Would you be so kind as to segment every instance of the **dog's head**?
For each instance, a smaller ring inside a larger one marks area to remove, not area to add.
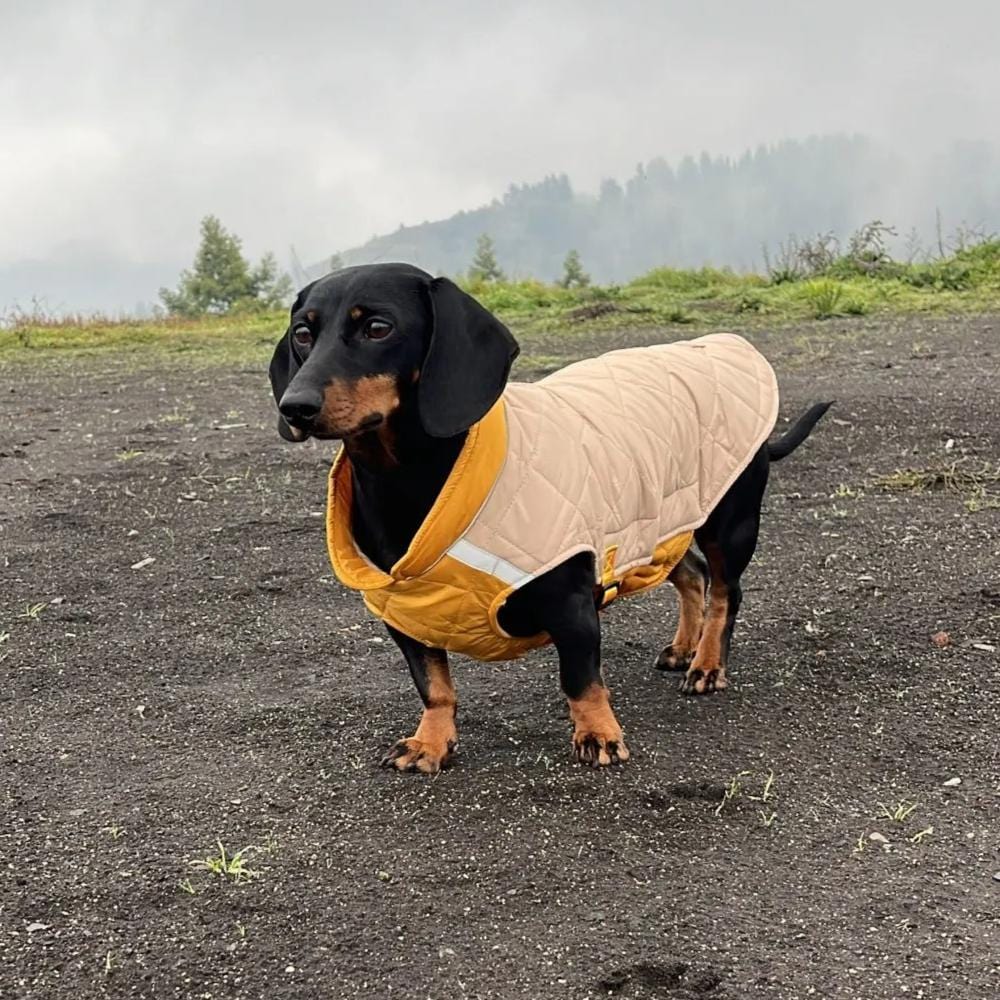
[[[457,435],[482,418],[501,394],[519,347],[509,331],[479,303],[446,278],[435,278],[415,267],[403,264],[376,264],[345,268],[305,286],[292,305],[289,328],[277,346],[270,367],[270,380],[279,411],[279,434],[288,441],[301,441],[309,436],[346,439],[378,428],[394,415],[418,420],[428,435],[441,438]]]

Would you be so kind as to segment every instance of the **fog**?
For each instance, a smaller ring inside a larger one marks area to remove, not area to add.
[[[596,195],[606,177],[625,184],[640,163],[661,159],[676,167],[686,155],[738,158],[745,150],[816,135],[864,136],[899,173],[862,186],[844,216],[882,216],[902,230],[927,226],[936,205],[949,205],[947,223],[988,224],[997,217],[999,194],[987,184],[965,205],[967,158],[952,155],[957,143],[992,165],[1000,136],[996,97],[1000,90],[1000,5],[984,0],[933,5],[923,1],[837,4],[636,2],[428,3],[89,2],[16,4],[5,0],[0,27],[0,308],[133,310],[149,304],[193,257],[200,217],[212,212],[241,237],[251,258],[272,249],[288,268],[291,246],[306,263],[361,245],[372,236],[488,204],[516,185],[565,173],[577,193]],[[823,166],[838,190],[853,160]],[[825,219],[793,218],[790,223],[806,233],[825,227]],[[774,232],[751,232],[746,245],[775,238]],[[766,198],[782,200],[780,183]]]

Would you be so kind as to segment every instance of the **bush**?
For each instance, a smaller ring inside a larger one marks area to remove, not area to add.
[[[759,294],[752,292],[744,292],[737,301],[736,308],[736,312],[740,314],[747,313],[759,313],[765,311],[765,303],[763,298]]]
[[[821,233],[810,239],[801,240],[791,235],[786,242],[779,242],[776,256],[773,260],[767,247],[763,247],[763,255],[769,283],[775,285],[799,281],[804,278],[815,277],[823,274],[835,264],[840,254],[840,245],[833,233]]]
[[[973,272],[971,267],[954,259],[910,265],[901,271],[898,276],[901,281],[915,288],[925,288],[943,291],[959,291],[969,288],[972,283]]]
[[[828,279],[818,279],[807,282],[802,288],[801,294],[808,305],[814,318],[821,319],[830,318],[839,314],[844,303],[844,288],[839,282]]]

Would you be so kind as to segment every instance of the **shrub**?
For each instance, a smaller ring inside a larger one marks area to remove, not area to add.
[[[971,267],[955,259],[911,265],[902,270],[899,276],[900,280],[914,288],[927,288],[936,290],[959,291],[969,288],[972,283],[973,272]]]
[[[806,283],[802,288],[802,296],[809,307],[814,318],[823,319],[832,317],[841,313],[844,302],[844,288],[842,284],[836,281],[828,279],[816,279]]]
[[[736,312],[741,314],[750,312],[755,313],[759,313],[765,311],[765,304],[763,299],[760,295],[753,292],[744,292],[737,301],[736,308]]]

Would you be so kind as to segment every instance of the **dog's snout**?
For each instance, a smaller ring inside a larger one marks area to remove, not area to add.
[[[323,396],[317,391],[309,390],[287,391],[279,404],[279,409],[282,415],[289,424],[303,428],[308,428],[315,420],[323,406]]]

